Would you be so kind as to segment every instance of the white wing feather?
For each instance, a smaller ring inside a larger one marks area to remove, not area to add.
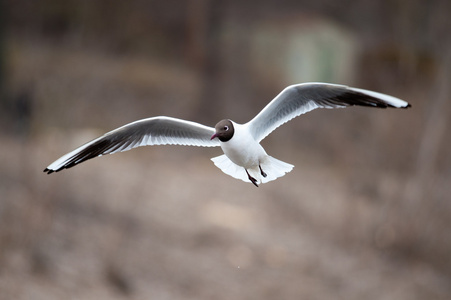
[[[401,108],[408,108],[410,104],[400,99],[387,95],[362,89],[352,88],[342,85],[322,83],[306,83],[288,86],[280,93],[255,117],[245,125],[248,126],[255,140],[259,142],[263,139],[279,126],[300,115],[317,108],[340,108],[357,105],[384,108],[390,107]]]
[[[214,128],[202,125],[198,123],[167,117],[154,117],[133,122],[109,132],[104,135],[85,144],[58,159],[47,167],[44,171],[49,174],[63,169],[68,168],[92,158],[103,155],[126,151],[137,147],[151,145],[166,145],[166,144],[210,147],[219,146],[218,139],[210,140],[210,138],[215,132]]]

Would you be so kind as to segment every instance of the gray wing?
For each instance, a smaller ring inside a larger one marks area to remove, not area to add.
[[[167,117],[154,117],[133,122],[109,132],[102,136],[83,145],[71,152],[63,156],[48,166],[44,171],[49,174],[63,169],[72,167],[89,159],[103,155],[130,150],[137,147],[149,145],[163,145],[167,144],[176,145],[202,146],[207,147],[219,146],[217,139],[210,140],[211,136],[215,133],[215,129],[198,123]]]
[[[256,141],[260,142],[275,129],[293,118],[317,108],[340,108],[357,105],[384,108],[390,107],[401,108],[408,108],[410,104],[400,99],[387,95],[371,91],[339,85],[322,83],[306,83],[289,86],[286,88],[277,96],[255,117],[245,125],[248,126],[251,133]]]

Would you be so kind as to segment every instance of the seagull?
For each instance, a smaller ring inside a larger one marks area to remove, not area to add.
[[[220,146],[224,154],[211,159],[216,166],[226,174],[238,179],[251,183],[256,186],[276,179],[291,171],[294,166],[268,155],[260,143],[263,139],[280,126],[294,118],[317,108],[342,108],[350,106],[362,106],[382,108],[409,108],[410,104],[400,99],[384,94],[372,91],[335,84],[313,82],[290,85],[284,89],[251,120],[244,124],[239,124],[229,119],[224,119],[218,122],[214,128],[190,121],[164,116],[153,117],[139,120],[113,130],[91,141],[64,155],[49,165],[44,171],[48,174],[72,167],[87,160],[100,156],[125,151],[142,146],[157,145],[178,145],[212,147]]]

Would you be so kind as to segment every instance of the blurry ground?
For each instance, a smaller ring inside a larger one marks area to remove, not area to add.
[[[203,121],[212,127],[221,118],[235,115],[206,116],[202,111],[202,76],[185,65],[138,55],[120,55],[96,48],[67,46],[29,36],[15,38],[12,34],[7,40],[9,101],[18,104],[2,115],[0,138],[0,299],[397,299],[447,299],[451,298],[450,177],[449,140],[440,137],[440,126],[429,129],[441,140],[440,147],[434,148],[435,139],[424,138],[432,103],[440,96],[449,102],[449,95],[431,94],[434,84],[424,79],[395,85],[386,78],[379,79],[384,92],[406,99],[414,105],[410,110],[383,110],[359,108],[314,111],[280,128],[263,142],[268,153],[295,166],[292,172],[273,182],[256,187],[224,175],[209,159],[221,154],[220,150],[171,146],[142,148],[93,160],[56,174],[46,175],[41,170],[61,155],[109,130],[140,118],[163,115]],[[262,87],[248,99],[234,99],[239,123],[253,117],[284,85],[273,87]],[[422,151],[437,158],[430,162]],[[217,99],[211,99],[212,108],[216,108]],[[447,117],[438,125],[446,127]],[[443,115],[449,116],[449,104]]]
[[[94,160],[73,169],[49,176],[42,173],[42,169],[55,158],[100,133],[95,130],[56,129],[56,122],[68,126],[84,128],[83,123],[100,126],[94,117],[71,109],[84,109],[82,102],[73,108],[67,104],[54,116],[45,103],[40,105],[33,121],[39,131],[26,141],[3,135],[1,157],[1,177],[2,209],[2,241],[0,287],[2,299],[59,299],[63,297],[75,299],[141,299],[149,296],[155,299],[291,299],[296,298],[333,299],[447,299],[451,293],[448,276],[417,257],[404,256],[390,250],[399,238],[392,224],[385,221],[403,187],[403,175],[386,169],[371,168],[371,162],[357,162],[350,158],[350,163],[362,163],[360,171],[347,170],[337,161],[328,162],[327,153],[298,152],[295,143],[289,140],[280,141],[286,148],[269,143],[270,153],[297,166],[287,176],[258,188],[226,176],[210,162],[209,158],[220,154],[219,149],[182,148],[173,146],[147,148]],[[65,61],[78,58],[66,53],[59,66],[44,67],[37,62],[32,72],[49,72],[48,81],[59,80],[66,83],[77,77],[84,78],[85,56],[76,64],[79,69],[62,71]],[[145,112],[117,110],[114,104],[120,97],[108,97],[108,104],[97,113],[118,126]],[[66,94],[63,84],[55,87],[42,80],[35,89],[55,88],[59,98]],[[102,58],[90,56],[93,77],[102,70]],[[43,47],[32,50],[46,62],[53,49]],[[28,49],[17,47],[18,61],[27,60]],[[361,112],[379,116],[383,113],[394,116],[393,111],[376,111]],[[27,64],[19,65],[18,73],[28,74]],[[349,146],[350,151],[359,151],[359,144]],[[183,115],[176,108],[171,115]],[[405,112],[396,112],[402,119]],[[67,92],[68,99],[76,96]],[[118,89],[128,85],[126,80]],[[105,91],[94,91],[94,96]],[[330,115],[331,111],[317,112]],[[415,249],[404,249],[408,254]]]

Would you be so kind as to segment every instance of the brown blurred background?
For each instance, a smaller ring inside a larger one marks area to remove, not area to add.
[[[451,140],[447,132],[451,110],[451,2],[446,0],[347,0],[341,1],[319,0],[244,1],[224,0],[155,1],[89,0],[0,0],[0,299],[416,299],[451,299]],[[316,110],[283,126],[262,142],[269,154],[296,166],[287,176],[259,187],[233,179],[216,168],[208,158],[222,154],[220,150],[174,146],[146,147],[93,160],[57,174],[46,175],[41,171],[55,159],[100,134],[140,118],[163,115],[198,121],[211,126],[224,117],[244,124],[287,85],[308,81],[321,81],[345,84],[394,95],[413,104],[410,110],[355,108],[340,110]]]

